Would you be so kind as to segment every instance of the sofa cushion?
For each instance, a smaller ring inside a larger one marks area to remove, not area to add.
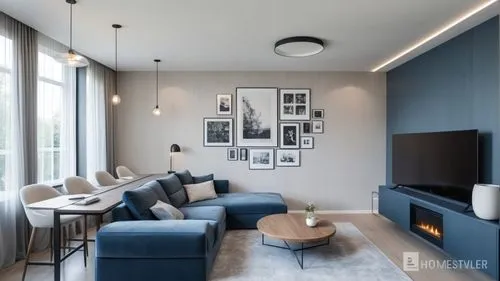
[[[151,207],[150,208],[151,212],[160,220],[183,220],[184,218],[184,214],[179,210],[173,206],[162,201],[158,200],[156,204]]]
[[[179,179],[181,181],[182,185],[193,184],[193,178],[189,170],[183,170],[185,171],[177,172],[175,174]]]
[[[266,214],[283,213],[287,211],[287,206],[279,193],[228,193],[226,194],[219,194],[218,198],[214,199],[195,202],[185,205],[190,207],[201,206],[222,206],[226,208],[226,214]]]
[[[166,194],[162,187],[159,183],[155,181],[151,181],[138,188],[134,190],[125,191],[122,198],[124,203],[126,204],[135,219],[142,220],[155,220],[157,219],[153,214],[149,208],[156,204],[158,200],[162,201],[166,203],[170,203],[169,199]]]
[[[181,182],[175,174],[171,174],[166,177],[157,180],[160,184],[170,200],[171,204],[175,207],[178,208],[187,202],[187,196],[183,186]]]
[[[214,180],[214,175],[212,174],[207,174],[209,175],[199,176],[193,176],[193,183],[195,184]]]
[[[185,220],[207,220],[212,227],[216,230],[214,233],[214,244],[220,237],[221,239],[225,230],[225,226],[226,214],[225,208],[221,206],[203,206],[199,207],[183,207],[179,209],[184,215]]]
[[[206,182],[201,182],[203,183],[184,185],[184,186],[188,199],[189,203],[200,201],[204,200],[217,198],[217,194],[216,194],[213,181],[208,181]]]

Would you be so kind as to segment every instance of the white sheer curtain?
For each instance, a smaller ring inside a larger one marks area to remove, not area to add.
[[[93,182],[95,182],[95,172],[100,171],[107,170],[107,158],[106,135],[106,73],[108,70],[103,66],[91,60],[87,68],[86,83],[86,158],[86,172],[87,178]]]
[[[36,139],[34,135],[36,131],[36,116],[37,36],[37,32],[0,12],[0,268],[13,264],[16,260],[24,257],[26,243],[27,225],[23,210],[18,196],[19,190],[23,185],[34,183],[36,179],[36,168],[29,163],[36,163]]]
[[[46,182],[61,181],[66,177],[76,175],[76,70],[61,64],[54,60],[54,56],[68,49],[67,47],[52,39],[39,33],[39,43],[38,50],[39,54],[38,67],[38,99],[37,110],[38,130],[37,134],[38,140],[38,182]]]

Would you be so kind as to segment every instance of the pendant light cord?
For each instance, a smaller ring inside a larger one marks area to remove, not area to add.
[[[157,86],[156,93],[156,107],[158,107],[158,103],[159,89],[159,76],[158,71],[159,73],[158,66],[158,60],[156,63],[156,88]]]
[[[73,11],[72,13],[73,4],[70,4],[70,40],[69,49],[72,50],[72,36],[73,20]]]
[[[118,45],[117,38],[117,34],[118,28],[115,28],[115,77],[115,93],[118,93],[117,84],[118,86],[118,76],[117,59]]]

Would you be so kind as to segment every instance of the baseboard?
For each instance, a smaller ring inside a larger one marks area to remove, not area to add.
[[[373,212],[370,210],[319,210],[314,212],[317,214],[370,214]],[[306,212],[303,210],[289,210],[288,213],[294,214],[298,214],[298,213],[302,214]],[[374,213],[378,213],[378,210],[374,210]]]

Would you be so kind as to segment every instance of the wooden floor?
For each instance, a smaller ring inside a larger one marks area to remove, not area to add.
[[[351,222],[391,260],[402,269],[403,251],[416,252],[420,252],[420,260],[442,260],[447,258],[441,251],[419,239],[401,230],[393,223],[377,215],[361,214],[359,215],[322,215],[322,219],[328,219],[334,222]],[[415,281],[463,281],[467,280],[482,281],[489,281],[493,280],[480,272],[469,270],[437,270],[431,270],[406,273]],[[62,272],[63,280],[68,281],[94,281],[94,275],[93,243],[89,244],[91,249],[88,268],[84,268],[83,263],[83,253],[76,253],[62,264]],[[29,266],[26,281],[53,281],[53,268],[48,266]],[[20,281],[22,276],[23,262],[19,262],[10,267],[0,271],[0,281]],[[48,257],[47,252],[35,255],[41,258]]]

